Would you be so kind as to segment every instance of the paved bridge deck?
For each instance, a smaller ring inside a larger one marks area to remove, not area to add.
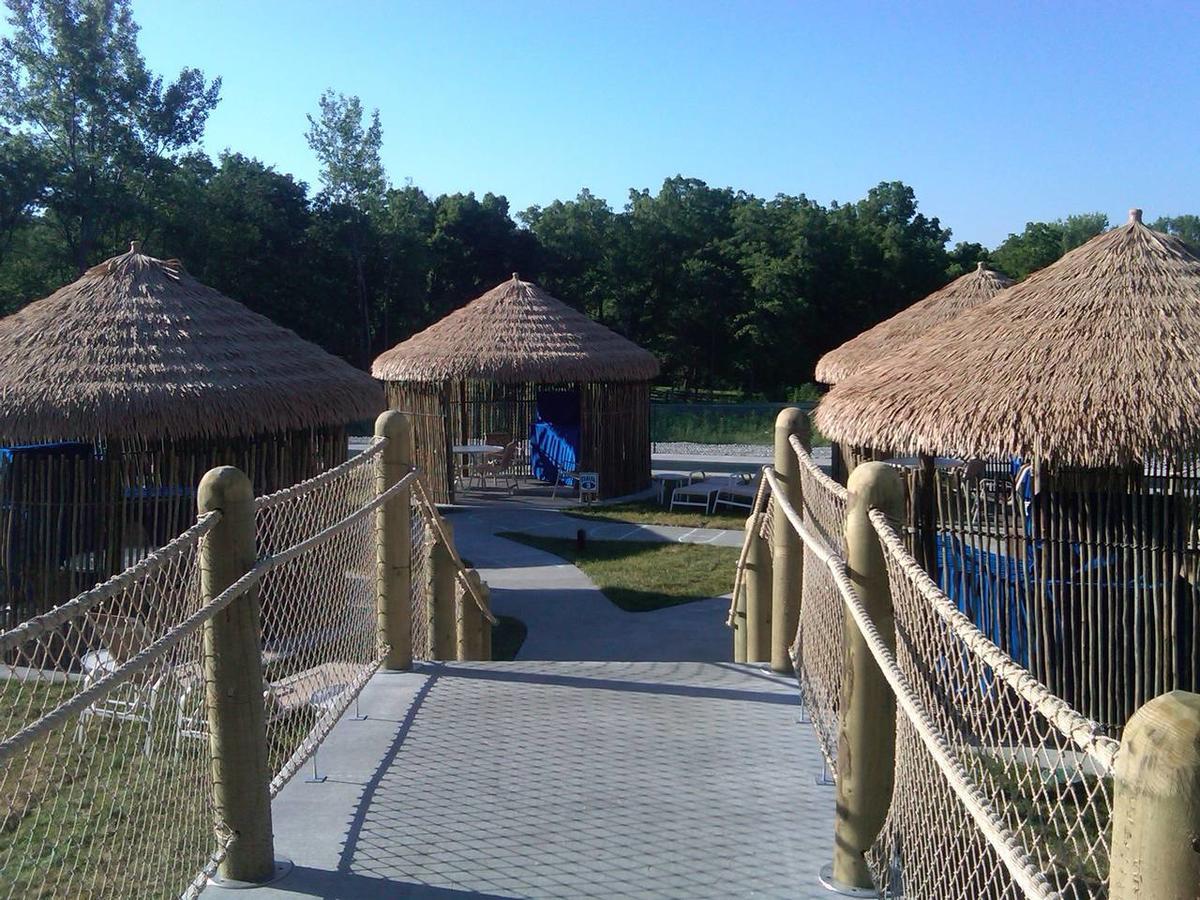
[[[452,898],[676,897],[680,898],[823,897],[815,873],[831,854],[833,791],[814,782],[821,766],[811,726],[799,724],[795,683],[747,666],[720,663],[514,662],[426,664],[411,673],[380,673],[364,690],[361,707],[368,719],[340,721],[318,756],[323,783],[306,783],[300,775],[281,792],[274,805],[277,852],[296,864],[291,874],[271,887],[236,893],[210,887],[205,897]]]

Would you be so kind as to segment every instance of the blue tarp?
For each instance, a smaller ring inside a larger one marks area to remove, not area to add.
[[[531,473],[538,479],[549,482],[556,482],[559,470],[574,471],[577,467],[580,427],[579,395],[577,391],[543,391],[538,393],[536,403],[536,418],[529,431]]]

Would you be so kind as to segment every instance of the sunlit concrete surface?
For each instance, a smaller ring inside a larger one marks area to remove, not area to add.
[[[210,887],[205,897],[256,898],[326,897],[531,898],[642,898],[823,897],[816,872],[830,857],[834,789],[815,783],[821,767],[811,726],[800,724],[796,684],[753,667],[701,662],[519,662],[426,664],[411,673],[379,673],[365,689],[360,707],[367,720],[343,719],[320,751],[317,764],[323,783],[294,779],[274,802],[277,851],[296,864],[290,875],[273,886],[240,893]]]

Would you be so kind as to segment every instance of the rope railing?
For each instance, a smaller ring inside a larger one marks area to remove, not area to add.
[[[770,510],[766,478],[761,476],[748,519],[753,521],[747,527],[747,532],[739,553],[736,564],[734,582],[726,623],[728,627],[734,627],[739,601],[745,589],[746,570],[747,562],[753,541],[764,539],[763,533]],[[764,474],[768,467],[763,466]]]
[[[415,496],[418,502],[418,506],[427,525],[432,531],[435,539],[441,542],[447,550],[455,569],[455,578],[465,596],[470,596],[485,619],[492,625],[499,624],[491,610],[489,601],[468,576],[468,568],[457,551],[455,543],[447,534],[442,524],[442,520],[422,480],[418,478],[415,482]]]
[[[364,452],[314,478],[254,501],[257,561],[211,600],[201,595],[200,558],[222,514],[206,513],[188,530],[121,573],[61,606],[0,635],[0,794],[8,799],[0,824],[0,896],[196,896],[233,848],[234,832],[216,813],[206,692],[205,626],[233,603],[256,590],[260,615],[265,739],[272,797],[308,762],[391,650],[381,636],[378,606],[379,509],[410,490],[411,545],[409,563],[415,657],[429,658],[430,545],[447,537],[413,470],[379,490],[387,438],[379,438]],[[490,621],[486,592],[473,583],[451,543],[460,583]]]
[[[828,760],[833,764],[840,717],[841,685],[820,686],[843,667],[845,639],[828,639],[834,596],[839,617],[853,622],[897,701],[895,786],[885,824],[868,857],[873,877],[886,896],[1083,898],[1106,896],[1113,768],[1118,743],[1056,696],[980,632],[935,585],[904,547],[903,539],[882,511],[869,512],[883,552],[894,605],[896,644],[893,652],[861,601],[847,571],[842,540],[848,492],[822,473],[802,446],[792,441],[802,468],[801,508],[791,502],[771,467],[763,474],[788,524],[799,537],[805,549],[804,587],[794,657],[804,700]],[[824,583],[834,591],[813,591],[813,585]],[[819,626],[824,632],[821,640],[811,633]]]

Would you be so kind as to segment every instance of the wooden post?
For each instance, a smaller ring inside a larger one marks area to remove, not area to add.
[[[1187,900],[1200,896],[1200,694],[1173,691],[1150,700],[1135,713],[1125,727],[1115,765],[1109,896],[1114,900]]]
[[[744,593],[740,601],[745,612],[744,626],[745,632],[745,661],[749,663],[771,662],[772,634],[773,575],[771,552],[765,540],[756,534],[752,539],[746,561]]]
[[[733,613],[734,663],[747,663],[747,601],[748,581],[750,576],[749,563],[749,549],[745,562],[746,568],[743,572],[739,593],[733,598]],[[752,514],[745,522],[746,541],[755,541],[757,534],[756,524],[758,518]]]
[[[462,614],[457,621],[456,630],[457,659],[461,661],[481,660],[482,628],[487,622],[474,597],[470,592],[464,592]],[[476,569],[467,569],[466,576],[472,587],[482,594],[483,590],[482,580]]]
[[[479,660],[484,661],[491,661],[493,657],[492,645],[493,631],[493,625],[487,618],[481,615],[480,620],[480,645]],[[483,598],[489,610],[491,610],[490,589],[486,582],[480,582]]]
[[[770,661],[773,671],[791,674],[793,668],[788,651],[798,626],[803,572],[803,551],[800,538],[790,525],[780,505],[780,497],[772,496],[774,518],[772,566],[773,580],[771,614]],[[774,437],[774,469],[783,493],[797,512],[802,508],[799,462],[788,438],[796,434],[807,449],[809,442],[809,426],[807,413],[795,407],[782,410],[776,418]]]
[[[456,587],[456,574],[454,562],[450,551],[435,530],[435,537],[430,552],[430,562],[432,589],[431,622],[433,658],[437,660],[454,660],[457,654],[457,615],[455,599]],[[438,518],[448,541],[453,542],[453,527],[447,520]]]
[[[206,622],[203,628],[205,687],[215,811],[217,819],[237,835],[219,869],[222,878],[242,882],[268,881],[274,874],[274,855],[264,703],[264,683],[261,657],[259,591],[256,584]],[[199,484],[197,499],[199,514],[220,511],[220,521],[205,537],[200,546],[201,602],[210,602],[252,568],[257,556],[252,484],[245,474],[234,467],[224,466],[207,471]]]
[[[410,669],[412,664],[411,507],[411,490],[405,487],[376,511],[377,563],[377,627],[381,644],[389,648],[383,662],[383,668],[394,671]],[[375,422],[375,435],[387,440],[380,457],[376,488],[380,494],[389,489],[413,468],[413,446],[411,422],[406,414],[390,409],[381,414]]]
[[[838,741],[834,851],[831,871],[833,886],[862,890],[874,887],[865,856],[881,829],[893,794],[896,700],[856,623],[846,611],[844,671],[840,701],[841,712]],[[882,548],[867,512],[876,507],[897,521],[904,520],[904,487],[899,473],[881,462],[862,462],[851,471],[845,534],[847,567],[852,584],[886,645],[895,648],[895,631],[893,607]]]

